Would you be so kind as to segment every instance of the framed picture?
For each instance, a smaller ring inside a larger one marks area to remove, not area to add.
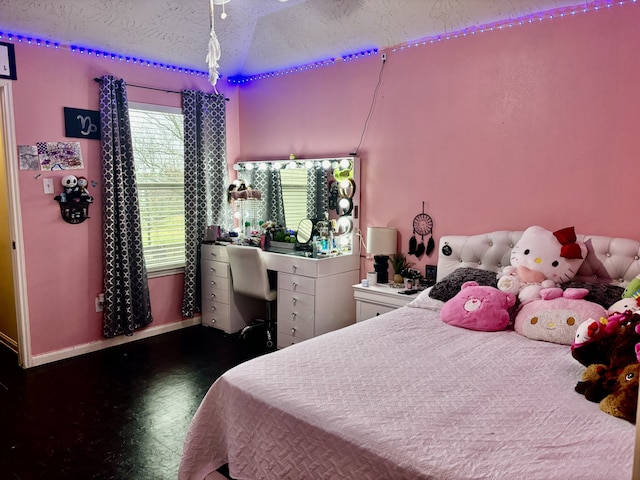
[[[15,55],[15,50],[14,45],[10,43],[0,42],[0,78],[15,80],[17,79]]]

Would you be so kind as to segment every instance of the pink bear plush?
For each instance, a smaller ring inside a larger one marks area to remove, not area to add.
[[[495,331],[504,330],[509,322],[509,309],[514,306],[516,300],[514,294],[503,292],[491,286],[480,286],[474,281],[469,281],[462,284],[460,292],[444,304],[441,313],[441,320],[448,324],[468,329],[482,331]]]

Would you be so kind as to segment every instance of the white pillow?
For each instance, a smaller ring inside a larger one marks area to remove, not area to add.
[[[428,310],[439,311],[441,310],[445,303],[445,302],[432,298],[428,295],[433,287],[430,287],[419,293],[417,297],[407,304],[408,307],[419,308]]]

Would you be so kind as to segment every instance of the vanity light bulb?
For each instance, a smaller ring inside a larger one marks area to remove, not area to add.
[[[333,169],[337,169],[339,167],[339,163],[337,161],[333,161],[331,164],[331,165]]]
[[[288,162],[287,169],[296,169],[297,167],[297,163],[294,161]]]
[[[240,169],[242,168],[240,164],[237,163],[233,165],[233,169],[236,171],[242,170]]]
[[[266,171],[268,168],[268,164],[266,163],[260,163],[258,167],[259,170],[262,171]]]
[[[250,163],[246,163],[245,165],[245,169],[250,171],[254,169],[254,164]]]
[[[308,169],[308,170],[313,168],[314,164],[314,163],[310,161],[306,161],[305,164],[305,168]]]
[[[341,209],[345,209],[345,210],[349,208],[350,201],[346,198],[343,198],[339,200],[339,205]]]
[[[272,168],[275,170],[278,170],[282,168],[282,163],[280,162],[276,162],[272,164]]]
[[[342,189],[346,189],[350,186],[350,182],[348,180],[344,180],[340,182],[340,187],[344,188]]]
[[[346,159],[342,159],[340,163],[340,168],[345,169],[349,169],[350,167],[350,161]]]
[[[324,160],[322,163],[322,167],[325,169],[329,169],[331,166],[331,162],[328,160]]]

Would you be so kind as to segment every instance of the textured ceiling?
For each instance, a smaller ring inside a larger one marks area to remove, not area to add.
[[[422,38],[571,5],[593,3],[576,0],[288,0],[285,4],[275,0],[232,0],[224,6],[228,18],[221,20],[222,7],[216,6],[215,28],[221,47],[220,71],[224,76],[251,75],[319,61],[373,48],[382,49]],[[117,53],[140,57],[145,59],[204,71],[210,31],[209,0],[0,0],[0,31]]]

